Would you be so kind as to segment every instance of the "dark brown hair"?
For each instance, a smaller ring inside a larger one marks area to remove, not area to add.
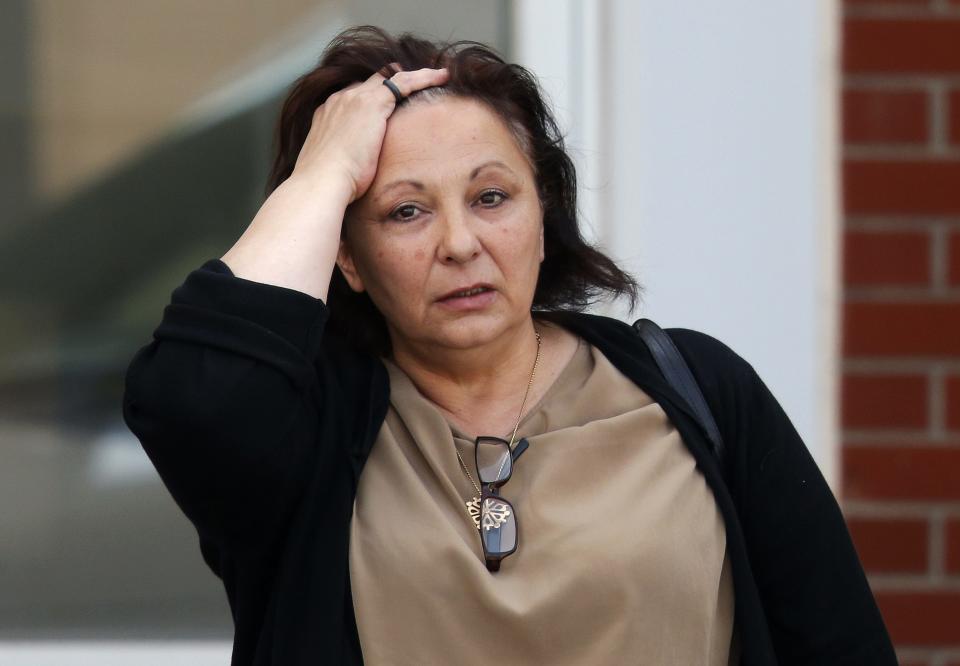
[[[376,72],[390,76],[389,63],[398,63],[402,70],[448,67],[449,75],[445,93],[481,101],[500,116],[509,127],[534,168],[539,196],[543,206],[545,258],[541,265],[533,302],[538,318],[551,319],[550,314],[583,310],[605,296],[611,298],[626,296],[633,310],[643,288],[607,256],[586,242],[580,231],[577,218],[575,166],[565,151],[563,138],[533,74],[517,64],[508,63],[492,48],[474,41],[435,42],[408,32],[394,36],[375,26],[362,25],[346,29],[336,36],[323,52],[318,66],[298,79],[283,104],[277,130],[277,153],[267,186],[268,194],[291,175],[301,148],[306,139],[315,109],[335,92],[355,82],[362,82]],[[390,342],[384,319],[367,294],[352,292],[339,269],[335,267],[327,300],[331,315],[327,327],[365,351],[381,355],[390,354]],[[411,96],[437,94],[437,87],[414,92]]]

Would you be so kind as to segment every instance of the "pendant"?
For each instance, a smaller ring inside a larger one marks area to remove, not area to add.
[[[495,497],[488,497],[488,504],[487,519],[483,527],[488,530],[492,528],[499,529],[500,525],[507,520],[507,516],[511,513],[507,505],[502,502],[497,502]],[[481,502],[479,497],[473,497],[471,501],[465,502],[467,511],[479,532],[481,528]]]
[[[480,497],[473,497],[472,500],[465,502],[466,507],[469,515],[473,521],[478,531],[480,530],[480,517],[481,513],[480,508]]]
[[[482,517],[482,528],[486,530],[495,529],[499,530],[500,526],[507,521],[508,516],[512,515],[508,504],[499,500],[495,497],[487,497],[485,506],[486,510]]]

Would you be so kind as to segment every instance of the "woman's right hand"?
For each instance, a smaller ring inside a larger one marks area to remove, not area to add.
[[[351,191],[350,203],[360,198],[370,186],[374,178],[388,119],[396,106],[395,95],[382,83],[385,76],[375,73],[364,82],[357,82],[329,96],[314,112],[310,129],[298,156],[293,172],[295,176],[316,182],[333,179]],[[449,75],[447,68],[425,68],[417,70],[396,72],[390,79],[405,97],[417,90],[445,83]]]
[[[346,207],[365,193],[374,179],[388,119],[397,104],[393,94],[382,82],[385,77],[377,73],[362,82],[357,82],[329,96],[314,112],[309,130],[291,175],[270,194],[247,229],[221,259],[237,277],[296,290],[326,300],[339,249],[341,229]],[[425,69],[397,72],[391,78],[404,97],[419,89],[442,84],[450,77],[446,69]]]

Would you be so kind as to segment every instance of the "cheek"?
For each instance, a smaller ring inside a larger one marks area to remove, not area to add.
[[[502,227],[497,241],[501,248],[503,256],[509,256],[511,265],[518,267],[525,266],[530,263],[526,258],[531,258],[539,265],[539,230],[531,232],[527,229],[522,229],[515,227]]]
[[[426,269],[424,265],[427,259],[427,251],[422,247],[411,244],[408,246],[397,239],[377,239],[382,241],[366,255],[367,259],[363,267],[364,278],[369,290],[378,294],[385,300],[397,300],[401,294],[407,294],[419,284]],[[408,297],[402,300],[409,301]]]

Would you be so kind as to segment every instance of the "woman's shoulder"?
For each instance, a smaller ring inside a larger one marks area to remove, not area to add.
[[[748,378],[754,371],[752,365],[727,342],[702,330],[684,327],[662,327],[695,374],[721,377],[727,380]],[[631,323],[618,318],[597,314],[578,312],[566,312],[551,316],[551,320],[563,327],[571,334],[590,340],[594,345],[611,348],[616,347],[628,352],[636,352],[645,346],[637,328],[639,319]]]
[[[736,375],[754,370],[752,365],[727,342],[711,334],[701,330],[682,327],[670,327],[664,329],[676,346],[686,358],[689,364],[728,375],[732,373]]]
[[[682,327],[671,327],[664,329],[683,357],[714,412],[719,412],[718,420],[724,421],[729,410],[735,410],[744,404],[754,401],[759,393],[767,389],[753,365],[727,342],[705,331]]]

